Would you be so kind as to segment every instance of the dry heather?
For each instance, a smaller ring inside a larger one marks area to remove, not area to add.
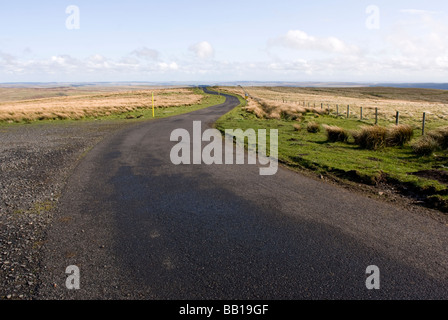
[[[3,102],[0,103],[0,121],[27,121],[53,119],[80,119],[86,117],[93,117],[109,115],[115,113],[123,113],[132,111],[143,108],[152,108],[152,93],[154,93],[155,108],[160,108],[178,106],[185,106],[197,104],[202,100],[203,95],[195,93],[190,89],[160,89],[151,91],[147,90],[123,92],[116,92],[66,97],[58,97],[30,100]]]

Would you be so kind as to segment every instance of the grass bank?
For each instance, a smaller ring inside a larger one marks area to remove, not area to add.
[[[409,195],[431,206],[446,212],[448,211],[448,154],[446,150],[439,151],[427,156],[419,156],[414,153],[410,143],[406,143],[402,146],[384,147],[377,150],[367,150],[356,144],[353,137],[349,136],[346,141],[336,142],[331,142],[327,135],[326,126],[341,127],[349,132],[358,130],[367,124],[363,121],[310,112],[305,113],[298,119],[292,120],[287,118],[275,119],[263,119],[239,106],[219,119],[215,127],[222,131],[228,128],[255,129],[278,129],[279,135],[279,161],[293,169],[305,169],[312,170],[319,174],[333,177],[339,179],[372,185],[384,184],[393,186],[404,194]],[[315,123],[312,127],[319,126],[318,132],[310,132],[306,129],[311,123]],[[420,136],[419,130],[415,128],[413,142]]]

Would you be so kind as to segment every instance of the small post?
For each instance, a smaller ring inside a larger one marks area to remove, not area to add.
[[[330,116],[330,107],[328,103],[327,106],[328,113]]]
[[[154,104],[154,93],[152,93],[152,111],[153,119],[155,117]]]
[[[339,115],[339,108],[337,104],[336,106],[336,113],[338,117]]]
[[[396,111],[396,125],[400,124],[399,123],[399,111]]]
[[[323,103],[321,103],[321,109],[323,109]]]
[[[422,128],[422,135],[426,134],[425,133],[425,124],[426,116],[426,112],[423,113]]]
[[[360,120],[363,120],[363,107],[360,107]]]
[[[348,104],[347,109],[347,118],[349,118],[350,112],[350,107]]]
[[[375,111],[375,124],[378,124],[378,109],[376,106]]]

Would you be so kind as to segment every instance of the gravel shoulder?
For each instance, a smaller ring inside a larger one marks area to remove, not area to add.
[[[44,243],[46,230],[51,225],[55,209],[67,179],[78,163],[91,148],[105,137],[127,126],[132,125],[132,122],[116,121],[90,121],[71,123],[65,122],[40,124],[16,125],[0,127],[0,277],[1,281],[0,290],[0,299],[31,299],[39,286],[40,262],[40,249]]]

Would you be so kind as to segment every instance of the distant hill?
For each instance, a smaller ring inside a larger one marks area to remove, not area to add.
[[[139,82],[77,82],[55,83],[26,82],[20,83],[0,83],[0,88],[44,88],[67,87],[93,87],[126,86],[211,86],[236,86],[240,85],[245,86],[274,86],[297,87],[329,87],[333,88],[342,87],[383,87],[406,88],[414,88],[433,89],[448,90],[448,83],[389,83],[335,82],[306,82],[256,81],[243,81],[209,82],[191,81],[179,82],[175,81],[155,82]]]

